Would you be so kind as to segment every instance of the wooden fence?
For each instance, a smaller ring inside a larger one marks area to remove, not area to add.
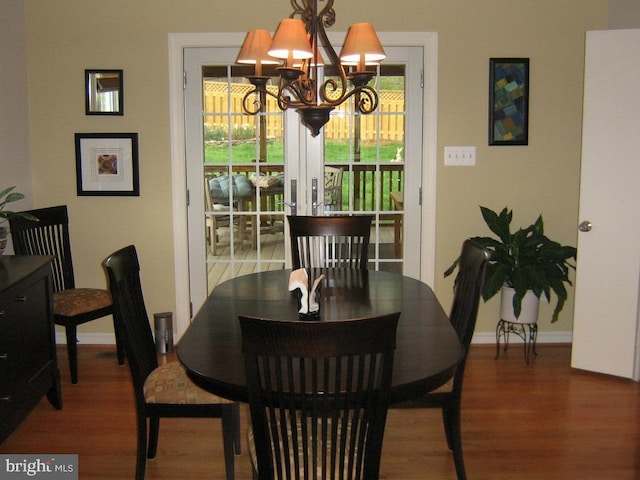
[[[204,121],[208,130],[219,128],[227,130],[228,113],[243,114],[238,117],[241,121],[234,124],[234,128],[245,126],[254,130],[258,116],[244,114],[242,108],[242,100],[245,94],[252,89],[253,85],[231,83],[231,96],[227,97],[228,84],[221,82],[205,82],[204,101]],[[375,141],[377,132],[381,142],[404,142],[404,92],[392,90],[379,91],[379,104],[377,110],[373,114],[360,116],[361,142]],[[353,116],[347,114],[348,101],[333,111],[332,118],[324,128],[326,140],[345,140],[353,137]],[[267,94],[267,105],[266,124],[267,138],[282,138],[283,132],[282,122],[283,117],[274,98]],[[267,88],[277,94],[277,86]]]

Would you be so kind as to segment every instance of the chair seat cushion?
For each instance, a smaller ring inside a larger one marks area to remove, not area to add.
[[[147,403],[162,404],[198,404],[203,405],[210,404],[233,403],[232,401],[212,394],[202,389],[193,383],[188,377],[182,365],[177,362],[170,362],[154,369],[149,375],[145,381],[144,386],[144,396]]]
[[[112,298],[108,290],[101,289],[81,288],[69,289],[54,293],[53,297],[54,313],[58,315],[66,316],[70,317],[101,309],[112,305]]]

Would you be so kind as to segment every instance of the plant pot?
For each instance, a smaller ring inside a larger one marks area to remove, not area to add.
[[[0,255],[2,255],[7,245],[8,240],[9,228],[9,221],[3,218],[0,218]]]
[[[513,311],[513,298],[515,294],[515,290],[513,288],[504,286],[501,291],[501,304],[500,319],[513,323],[528,324],[537,323],[539,306],[539,298],[531,291],[527,291],[521,303],[521,311],[519,316],[517,319]]]

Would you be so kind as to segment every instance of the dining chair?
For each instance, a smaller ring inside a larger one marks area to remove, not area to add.
[[[137,443],[136,480],[144,479],[147,458],[156,458],[160,417],[222,418],[223,445],[227,480],[234,480],[234,452],[240,454],[239,404],[204,391],[194,384],[188,377],[182,365],[175,361],[159,365],[149,320],[144,301],[140,278],[140,268],[135,246],[131,245],[112,253],[103,263],[108,275],[109,287],[114,301],[114,315],[118,320],[133,382],[137,417]]]
[[[438,408],[442,409],[444,428],[449,449],[453,452],[455,466],[458,480],[466,480],[466,473],[464,464],[461,433],[461,399],[464,374],[469,348],[476,324],[479,302],[487,264],[491,256],[491,252],[472,240],[465,240],[463,244],[461,254],[458,260],[458,270],[454,285],[454,297],[450,315],[450,320],[465,350],[463,358],[457,366],[453,377],[444,385],[420,398],[393,405],[394,408]]]
[[[249,450],[255,478],[259,480],[320,479],[338,478],[376,480],[379,476],[380,459],[390,393],[397,324],[400,312],[377,317],[325,322],[282,321],[240,316],[240,323],[251,420],[249,432]]]
[[[357,215],[351,216],[343,215],[331,216],[288,216],[291,246],[293,269],[304,268],[314,268],[341,267],[367,269],[370,234],[373,215]]]
[[[112,299],[107,289],[84,288],[76,288],[69,235],[69,219],[67,205],[31,210],[25,212],[37,217],[38,221],[34,221],[18,216],[11,216],[10,221],[11,233],[15,254],[20,255],[49,255],[54,257],[52,262],[53,284],[54,293],[53,297],[54,321],[65,328],[71,379],[72,384],[78,383],[77,340],[77,326],[112,314]],[[114,328],[118,363],[123,366],[125,357],[119,336],[119,330],[114,317]]]

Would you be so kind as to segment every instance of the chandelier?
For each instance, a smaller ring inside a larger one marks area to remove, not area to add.
[[[353,96],[356,111],[365,114],[373,112],[378,106],[378,94],[368,84],[375,74],[374,70],[367,70],[367,66],[378,65],[386,56],[373,26],[369,23],[357,23],[350,26],[339,58],[329,41],[325,29],[331,27],[335,22],[334,0],[291,0],[293,11],[290,17],[281,21],[272,39],[267,30],[252,30],[247,33],[236,62],[240,64],[255,64],[255,74],[246,77],[254,88],[244,96],[242,106],[246,114],[255,115],[264,111],[267,95],[274,97],[281,111],[294,107],[301,116],[302,123],[310,129],[313,137],[317,136],[328,121],[332,110]],[[271,77],[263,74],[263,65],[280,65],[275,70],[279,76],[277,94],[267,89],[267,84]],[[332,71],[325,79],[323,75],[324,71]],[[318,3],[325,4],[320,10]]]

